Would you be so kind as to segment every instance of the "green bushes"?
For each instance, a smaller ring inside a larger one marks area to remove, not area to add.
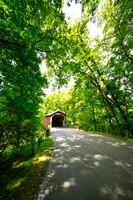
[[[2,200],[9,199],[7,200],[18,199],[20,200],[25,199],[32,199],[36,198],[37,192],[38,194],[39,185],[42,181],[42,178],[46,176],[45,175],[49,160],[51,152],[53,148],[53,142],[50,138],[46,137],[44,137],[42,142],[40,146],[38,146],[38,140],[36,139],[34,145],[35,143],[35,154],[32,158],[31,153],[31,143],[26,143],[21,146],[21,149],[14,155],[12,151],[8,151],[8,153],[4,152],[4,156],[2,160],[0,160],[1,161],[0,170],[0,189],[1,187],[0,195],[0,199]]]

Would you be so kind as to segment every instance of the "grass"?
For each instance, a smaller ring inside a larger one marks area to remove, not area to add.
[[[94,133],[107,136],[110,137],[111,137],[124,140],[126,141],[133,142],[133,138],[122,137],[118,135],[110,134],[104,133],[104,132],[90,131],[90,130],[86,132]]]
[[[46,137],[42,142],[40,148],[37,144],[37,140],[35,145],[36,155],[33,157],[30,156],[31,152],[31,146],[29,145],[24,146],[21,152],[14,156],[10,156],[10,158],[5,160],[0,167],[1,170],[0,175],[0,200],[32,200],[37,198],[37,195],[39,191],[39,185],[41,184],[45,177],[51,153],[53,149],[53,142],[50,138]]]

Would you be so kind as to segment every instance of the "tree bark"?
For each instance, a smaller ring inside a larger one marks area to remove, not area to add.
[[[36,155],[35,154],[35,145],[33,139],[32,141],[32,156]]]
[[[41,140],[40,142],[40,138],[38,138],[38,146],[40,146]]]
[[[94,126],[96,131],[97,125],[96,118],[95,117],[95,113],[94,106],[93,104],[92,111],[94,122]]]
[[[108,117],[108,121],[110,125],[111,130],[113,130],[113,127],[109,114],[105,101],[104,102],[104,106]]]

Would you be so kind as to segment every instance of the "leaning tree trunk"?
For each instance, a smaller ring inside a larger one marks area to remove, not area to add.
[[[102,95],[106,102],[108,107],[110,110],[116,122],[118,127],[118,131],[119,135],[123,136],[122,137],[124,136],[121,130],[121,127],[118,119],[110,102],[107,96],[103,91],[101,85],[100,87],[100,83],[98,81],[97,76],[96,78],[95,73],[92,69],[88,64],[86,60],[84,60],[85,63],[92,74],[92,76],[88,74],[84,73],[87,75],[91,82],[98,90]],[[94,60],[92,58],[92,62],[93,61],[95,66],[96,66],[98,74],[100,75],[100,73]]]
[[[106,85],[106,87],[110,93],[114,102],[115,105],[119,111],[120,115],[123,120],[125,124],[125,129],[128,133],[128,137],[129,136],[132,134],[131,129],[131,125],[128,118],[128,114],[124,112],[124,111],[119,104],[118,100],[117,99],[112,92],[110,86],[108,85]],[[125,137],[125,134],[124,135]]]

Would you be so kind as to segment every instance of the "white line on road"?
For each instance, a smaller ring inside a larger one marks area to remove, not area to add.
[[[117,159],[116,161],[111,155],[107,155],[110,154],[104,151],[104,150],[99,147],[98,147],[95,145],[83,139],[81,140],[83,141],[91,146],[98,151],[103,154],[112,161],[118,166],[119,166],[127,172],[132,175],[133,175],[133,172],[132,171],[128,169],[124,166],[123,165],[124,162]],[[127,163],[124,164],[129,165]]]

